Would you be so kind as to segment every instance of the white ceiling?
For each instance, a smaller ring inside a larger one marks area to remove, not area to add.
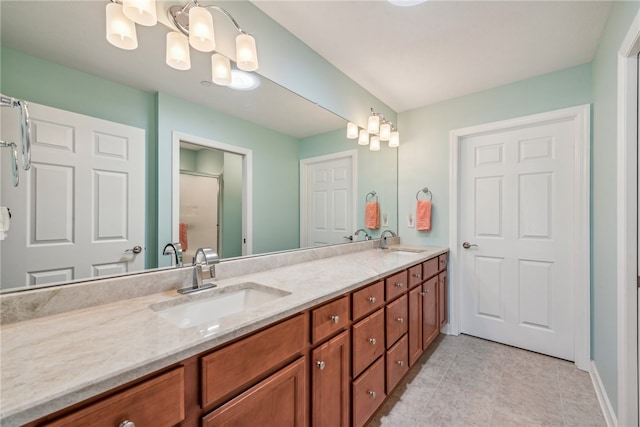
[[[589,62],[593,59],[611,7],[611,1],[453,1],[431,0],[417,6],[407,7],[395,6],[384,0],[352,1],[339,0],[287,1],[255,0],[255,5],[352,79],[397,112],[401,112],[456,97]]]
[[[611,5],[608,1],[587,2],[583,1],[430,1],[414,7],[393,6],[384,0],[370,1],[316,0],[283,1],[257,0],[254,4],[346,74],[396,111],[400,112],[590,61],[593,57]],[[176,71],[164,64],[165,25],[138,29],[139,48],[134,51],[119,50],[107,43],[104,34],[104,10],[108,0],[78,1],[0,0],[0,28],[2,45],[56,63],[146,91],[159,91],[242,118],[298,138],[343,127],[345,121],[265,79],[258,91],[240,92],[219,86],[203,87],[201,81],[211,79],[208,55],[192,54],[192,69],[188,72]],[[163,3],[181,4],[184,0],[176,0]],[[204,4],[215,4],[215,0],[202,0]]]

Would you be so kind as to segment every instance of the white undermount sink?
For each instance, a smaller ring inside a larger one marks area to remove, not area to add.
[[[223,288],[205,291],[198,294],[193,294],[178,300],[155,304],[149,307],[161,317],[180,328],[187,328],[204,324],[210,325],[217,323],[223,317],[253,309],[290,294],[289,292],[255,283],[249,282]]]

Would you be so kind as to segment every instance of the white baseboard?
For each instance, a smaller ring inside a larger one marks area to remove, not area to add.
[[[606,422],[608,427],[618,427],[618,421],[614,410],[609,399],[597,369],[595,362],[592,359],[590,374],[591,379]]]

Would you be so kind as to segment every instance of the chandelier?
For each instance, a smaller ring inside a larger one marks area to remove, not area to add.
[[[232,81],[230,58],[214,51],[216,47],[212,13],[208,10],[214,10],[225,16],[235,27],[238,32],[236,39],[236,65],[238,69],[251,72],[258,70],[258,63],[255,39],[240,27],[237,22],[229,12],[218,6],[200,4],[198,0],[188,0],[184,6],[173,6],[168,9],[167,16],[176,29],[166,35],[166,64],[177,70],[187,70],[191,68],[189,46],[200,52],[214,52],[211,57],[212,81],[218,85],[229,86]],[[155,0],[112,0],[106,7],[106,38],[112,45],[125,50],[137,49],[136,23],[143,26],[153,26],[157,23],[156,6]]]
[[[388,141],[388,146],[393,148],[398,147],[400,142],[399,137],[399,133],[392,122],[386,120],[382,114],[375,112],[371,107],[371,113],[367,120],[367,129],[362,129],[354,123],[348,121],[347,128],[347,138],[352,139],[358,139],[358,145],[369,145],[370,151],[376,151],[380,150],[380,141]]]

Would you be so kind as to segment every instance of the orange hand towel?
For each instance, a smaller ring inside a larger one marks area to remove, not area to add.
[[[431,209],[432,205],[430,200],[418,200],[417,204],[416,215],[416,226],[418,230],[430,231],[431,227]]]
[[[378,202],[368,202],[365,207],[365,227],[371,229],[377,229],[380,227],[380,223],[379,206]]]
[[[187,250],[188,248],[188,233],[187,228],[188,230],[188,224],[186,223],[181,222],[180,224],[179,222],[179,241],[183,252]]]

